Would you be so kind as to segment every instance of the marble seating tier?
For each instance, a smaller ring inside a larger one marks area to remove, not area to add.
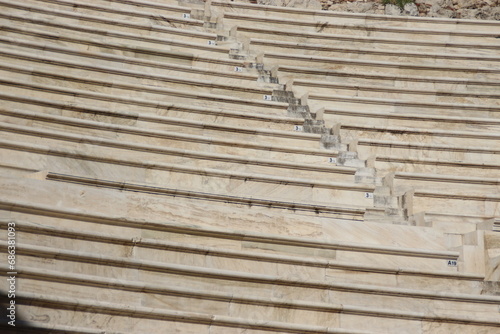
[[[9,227],[16,225],[16,301],[18,325],[27,333],[180,333],[207,334],[324,333],[492,334],[499,332],[500,277],[499,110],[499,22],[398,17],[294,9],[228,1],[120,0],[0,0],[0,232],[0,252],[9,252]],[[8,334],[14,329],[3,321],[0,331]],[[0,262],[2,277],[13,269]],[[3,278],[2,294],[10,287]]]

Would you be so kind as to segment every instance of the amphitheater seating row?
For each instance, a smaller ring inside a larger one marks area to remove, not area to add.
[[[176,1],[116,0],[28,0],[22,3],[0,0],[2,35],[0,39],[0,101],[0,228],[5,231],[13,222],[16,226],[19,317],[36,332],[93,333],[163,333],[167,330],[182,333],[495,333],[500,328],[495,266],[500,258],[498,238],[493,230],[498,216],[498,81],[496,23],[344,14],[216,1],[180,4]],[[319,56],[306,54],[312,43],[324,43],[328,53]],[[349,59],[357,50],[366,51],[366,59]],[[0,234],[0,245],[7,252],[7,233]],[[394,53],[404,45],[409,47],[399,57]],[[10,268],[1,264],[4,275]]]

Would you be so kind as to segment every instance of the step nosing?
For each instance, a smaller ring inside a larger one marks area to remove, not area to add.
[[[101,79],[89,78],[82,78],[78,76],[66,74],[56,74],[50,71],[46,71],[37,69],[5,64],[0,66],[1,70],[17,73],[22,73],[37,77],[46,77],[59,80],[102,86],[109,88],[145,92],[160,95],[166,94],[185,98],[200,99],[221,103],[241,105],[253,105],[256,107],[265,108],[282,109],[284,113],[289,105],[288,103],[272,101],[262,101],[254,99],[248,100],[241,97],[235,97],[228,95],[215,94],[204,92],[196,92],[186,89],[178,89],[165,87],[126,83],[117,80],[109,81]],[[8,79],[2,79],[1,83],[13,82]]]
[[[57,271],[38,269],[26,269],[22,268],[18,270],[20,275],[24,278],[39,280],[49,280],[54,279],[60,282],[72,284],[85,283],[103,286],[120,290],[125,288],[132,292],[140,292],[157,293],[169,295],[180,295],[189,298],[201,297],[234,303],[265,305],[271,305],[275,307],[289,308],[351,314],[378,316],[399,319],[417,319],[428,320],[435,319],[453,322],[486,323],[495,324],[497,323],[485,319],[481,320],[469,318],[448,316],[432,315],[425,314],[424,312],[417,312],[383,309],[341,304],[332,304],[328,303],[277,299],[229,294],[221,292],[208,292],[201,290],[197,290],[174,287],[169,288],[156,284],[151,284],[135,281],[126,281],[108,278],[102,279],[102,278],[85,275],[79,275],[68,273],[65,275]]]
[[[291,72],[300,72],[317,74],[326,75],[350,77],[364,77],[372,79],[387,80],[412,81],[422,82],[423,81],[430,81],[434,82],[447,83],[483,85],[489,85],[500,86],[500,81],[485,80],[479,81],[476,79],[452,77],[433,77],[423,76],[419,77],[390,75],[379,73],[368,73],[370,74],[356,73],[340,72],[336,70],[288,65],[279,65],[277,70],[285,70]]]
[[[127,149],[155,153],[162,153],[172,155],[206,160],[221,161],[233,163],[282,168],[289,168],[299,170],[304,170],[354,175],[356,170],[347,167],[335,166],[330,167],[297,163],[278,160],[240,157],[235,155],[212,153],[208,153],[201,151],[165,147],[161,147],[133,142],[113,140],[104,138],[80,135],[50,130],[38,129],[26,126],[22,126],[7,123],[0,124],[0,128],[5,131],[34,136],[39,135],[44,135],[44,138],[62,140],[70,142],[77,142],[80,144],[87,144],[109,148]]]
[[[455,66],[431,65],[400,63],[385,61],[364,60],[332,57],[324,57],[320,56],[291,54],[272,52],[264,52],[264,57],[283,58],[303,60],[321,62],[319,61],[338,63],[358,64],[362,66],[387,67],[392,67],[400,69],[440,70],[441,71],[450,70],[463,72],[486,73],[500,73],[500,69],[496,68],[478,67],[470,68]]]
[[[214,228],[205,228],[194,226],[193,227],[168,222],[146,222],[120,217],[108,217],[97,214],[85,213],[78,210],[55,208],[51,206],[31,204],[19,201],[15,202],[10,202],[4,199],[0,199],[0,204],[2,208],[6,208],[23,212],[32,210],[41,214],[52,215],[60,215],[72,217],[76,220],[93,220],[114,225],[129,225],[133,227],[137,227],[151,229],[157,229],[174,233],[185,233],[203,236],[207,236],[211,235],[224,239],[247,241],[265,242],[269,242],[286,245],[300,245],[304,247],[308,247],[326,249],[335,249],[365,252],[365,251],[383,254],[387,254],[394,253],[394,255],[438,258],[443,259],[458,258],[459,253],[455,251],[434,251],[410,248],[392,247],[384,247],[373,245],[362,245],[350,243],[336,242],[332,242],[302,237],[287,237],[276,235],[271,235],[245,231],[233,231],[221,230]]]
[[[0,36],[0,41],[24,47],[36,48],[44,51],[55,52],[63,54],[67,54],[79,57],[97,58],[111,61],[117,61],[132,64],[148,66],[194,73],[204,73],[217,76],[237,78],[243,80],[253,80],[257,81],[258,75],[251,73],[243,73],[237,72],[233,73],[229,72],[223,72],[213,71],[207,68],[167,63],[145,59],[141,59],[114,54],[101,53],[86,51],[78,51],[60,46],[54,46],[33,41],[26,40],[14,39],[11,37],[4,37]],[[11,50],[7,50],[3,48],[2,52],[7,52],[12,54],[29,55],[20,51],[15,52]]]
[[[112,264],[129,268],[134,265],[143,270],[150,270],[179,275],[192,275],[196,277],[208,277],[216,279],[229,280],[235,280],[243,282],[266,282],[269,284],[273,284],[302,287],[308,287],[316,289],[331,289],[374,294],[406,296],[416,298],[450,300],[462,302],[468,302],[473,301],[479,303],[496,303],[500,302],[500,297],[496,296],[490,296],[466,294],[442,292],[432,292],[414,289],[407,289],[391,287],[386,287],[358,284],[297,280],[286,278],[280,278],[272,275],[252,274],[223,270],[218,270],[175,264],[167,264],[159,262],[129,259],[109,257],[104,255],[93,255],[88,253],[56,249],[42,246],[31,246],[23,245],[17,247],[17,253],[27,255],[31,254],[52,256],[56,259],[62,260],[69,259],[85,259],[93,263],[101,263]],[[0,246],[6,248],[8,244],[4,241],[0,241]]]
[[[307,32],[295,30],[285,30],[273,29],[273,30],[240,24],[238,26],[238,30],[249,31],[256,31],[262,33],[277,35],[282,35],[291,36],[289,35],[318,39],[327,39],[349,41],[361,43],[367,43],[365,42],[384,44],[398,44],[422,46],[456,48],[481,49],[500,49],[500,45],[478,44],[467,43],[447,42],[416,40],[391,39],[387,38],[358,36],[359,35],[347,35],[323,33]]]
[[[192,174],[209,175],[216,177],[237,179],[247,181],[281,184],[312,188],[315,187],[336,189],[348,191],[367,192],[373,192],[375,188],[373,185],[341,182],[329,182],[317,180],[300,178],[280,177],[271,175],[232,171],[225,171],[221,169],[196,167],[187,166],[180,164],[150,161],[135,161],[123,159],[115,157],[104,157],[72,150],[52,147],[47,145],[29,144],[1,139],[0,142],[0,147],[8,149],[13,149],[30,152],[75,159],[127,166],[139,168],[147,168]]]
[[[364,117],[391,118],[410,119],[414,119],[417,121],[442,121],[458,123],[480,123],[489,124],[500,125],[500,119],[489,118],[485,117],[484,118],[472,117],[451,116],[445,115],[433,115],[402,113],[396,113],[373,111],[358,111],[354,110],[330,109],[325,109],[325,113],[330,114],[351,115],[354,117]]]
[[[324,260],[299,256],[268,254],[264,253],[259,254],[252,252],[227,249],[223,249],[207,246],[203,246],[145,238],[134,239],[108,234],[100,234],[67,229],[55,228],[27,222],[22,222],[18,220],[4,220],[0,219],[0,226],[15,222],[17,231],[28,233],[37,233],[50,237],[55,236],[65,238],[76,237],[77,240],[104,242],[109,242],[126,245],[132,245],[140,247],[163,250],[185,251],[189,253],[201,254],[233,258],[239,258],[252,259],[258,261],[259,259],[274,263],[285,263],[335,269],[341,269],[366,272],[375,272],[389,274],[420,276],[430,276],[438,278],[450,278],[468,280],[482,280],[485,276],[474,274],[457,272],[441,271],[427,271],[409,268],[394,268],[347,263],[331,260]]]
[[[500,26],[499,22],[492,20],[481,20],[461,19],[449,18],[409,16],[400,16],[379,14],[331,11],[318,10],[305,8],[285,7],[279,7],[270,5],[258,4],[236,3],[213,0],[212,5],[224,7],[255,9],[261,9],[265,11],[274,12],[304,13],[324,16],[337,17],[360,18],[364,20],[368,19],[390,21],[419,22],[427,22],[458,25],[459,24],[465,25],[467,24]]]
[[[186,85],[187,84],[194,86],[206,86],[212,88],[231,90],[235,90],[243,92],[258,94],[272,94],[272,88],[260,88],[256,87],[242,88],[235,87],[234,85],[213,83],[213,81],[190,78],[178,78],[177,76],[167,75],[161,75],[149,73],[145,73],[137,71],[109,66],[103,66],[86,64],[62,59],[62,58],[39,56],[11,50],[0,50],[0,55],[17,59],[22,59],[26,61],[29,61],[39,66],[39,64],[46,64],[50,66],[63,66],[66,68],[75,68],[81,70],[96,72],[121,76],[135,77],[136,78],[153,80],[154,79],[162,82],[177,83]],[[153,86],[157,88],[162,86]],[[44,72],[44,70],[40,70],[40,72]]]
[[[435,35],[456,36],[485,37],[497,37],[498,34],[489,32],[465,31],[444,31],[436,29],[428,29],[414,28],[410,29],[402,27],[380,27],[352,24],[338,24],[331,22],[326,22],[325,27],[334,27],[352,29],[356,30],[388,32],[396,33],[417,34]],[[289,24],[303,26],[310,26],[317,27],[319,23],[314,21],[294,20],[282,18],[272,18],[260,16],[237,13],[229,13],[225,12],[223,17],[236,18],[242,18],[243,20],[256,21],[264,21],[279,24]]]
[[[214,108],[205,108],[197,106],[159,102],[135,98],[120,97],[94,92],[78,90],[74,90],[76,94],[80,93],[83,95],[103,97],[104,96],[109,96],[108,100],[112,100],[123,101],[123,103],[145,105],[149,107],[161,107],[167,110],[182,110],[188,112],[196,112],[210,114],[223,115],[228,117],[271,120],[282,123],[284,122],[294,124],[304,122],[303,118],[298,118],[275,115],[270,115],[247,112],[239,112]],[[54,106],[71,110],[75,109],[90,110],[90,111],[108,114],[112,116],[130,118],[141,120],[152,120],[160,122],[165,116],[156,115],[151,113],[147,113],[105,110],[101,108],[97,108],[90,106],[83,107],[77,104],[70,104],[62,102],[35,97],[8,94],[0,92],[0,98],[9,100],[27,102],[34,104],[40,104]],[[32,85],[34,87],[40,87],[42,86]],[[62,89],[63,92],[70,91]]]
[[[431,54],[423,52],[412,52],[372,49],[371,49],[340,47],[333,45],[324,45],[304,42],[300,43],[259,38],[250,38],[251,43],[256,44],[272,45],[288,47],[298,49],[311,49],[325,51],[330,50],[334,52],[358,53],[366,55],[371,53],[371,54],[391,56],[414,57],[416,58],[423,57],[434,59],[443,58],[470,60],[481,61],[500,61],[500,57],[496,57],[488,55],[477,55],[473,56],[466,54],[431,53]]]

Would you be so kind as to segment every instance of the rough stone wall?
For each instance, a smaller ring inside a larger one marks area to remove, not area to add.
[[[417,0],[413,3],[406,5],[403,10],[394,5],[384,5],[381,0],[259,0],[258,4],[305,8],[329,10],[362,13],[416,16],[450,18],[500,20],[500,0]]]

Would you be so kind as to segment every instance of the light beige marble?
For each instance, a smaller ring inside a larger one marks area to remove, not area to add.
[[[246,334],[283,333],[496,333],[500,327],[498,289],[500,248],[498,238],[498,129],[498,46],[491,23],[351,14],[214,1],[200,3],[169,1],[61,0],[0,0],[3,30],[0,40],[0,189],[0,248],[7,250],[9,223],[16,223],[16,262],[19,315],[38,325],[67,332]],[[11,270],[4,261],[0,270]]]

